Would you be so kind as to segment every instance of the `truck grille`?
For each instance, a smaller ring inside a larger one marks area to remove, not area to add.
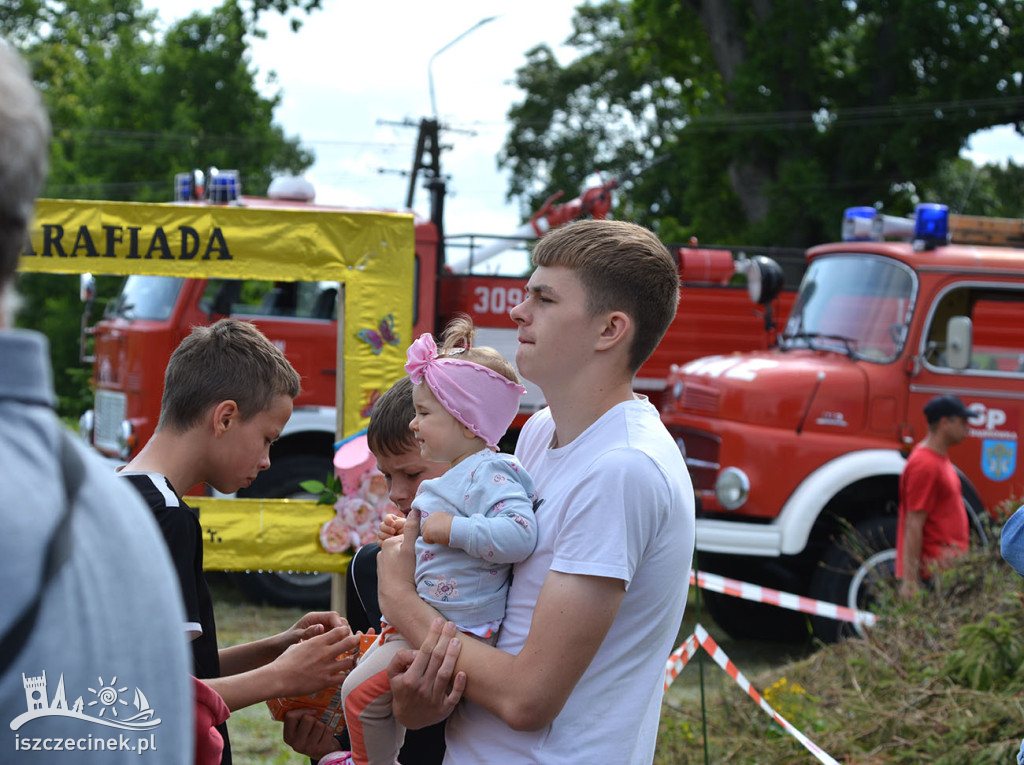
[[[669,426],[670,432],[683,454],[695,491],[713,491],[715,482],[720,466],[719,460],[720,438],[712,434],[676,426]]]
[[[717,414],[719,407],[721,393],[718,389],[692,382],[686,382],[683,386],[682,394],[680,398],[680,405],[687,410],[711,414]]]
[[[118,451],[120,447],[118,440],[121,423],[125,419],[126,409],[126,396],[122,393],[112,391],[98,390],[95,395],[94,444],[97,448],[114,451]]]

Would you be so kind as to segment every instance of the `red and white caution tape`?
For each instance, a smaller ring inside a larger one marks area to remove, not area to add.
[[[690,583],[704,589],[756,602],[771,604],[784,608],[870,627],[876,624],[877,616],[873,613],[813,599],[787,592],[772,589],[706,572],[690,570]]]
[[[666,667],[666,689],[678,675],[679,671],[694,654],[698,646],[704,648],[718,665],[776,722],[801,743],[818,761],[827,765],[840,765],[837,761],[808,738],[787,720],[775,711],[732,662],[720,647],[701,625],[697,623],[695,630],[671,656]]]
[[[725,653],[710,636],[702,626],[697,624],[694,633],[701,646],[710,654],[714,661],[732,677],[737,683],[761,708],[798,741],[821,762],[827,765],[839,765],[839,763],[809,739],[783,717],[776,712],[730,660]]]
[[[671,684],[678,676],[687,663],[701,647],[695,634],[691,634],[669,657],[666,668],[666,677],[664,685],[665,692]]]

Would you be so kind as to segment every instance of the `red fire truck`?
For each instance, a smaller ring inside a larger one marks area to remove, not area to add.
[[[865,608],[878,577],[893,576],[898,480],[910,448],[927,433],[922,408],[931,397],[948,392],[960,396],[973,413],[968,439],[949,453],[961,474],[964,501],[976,539],[986,542],[988,511],[1024,495],[1024,472],[1018,468],[1018,434],[1024,420],[1024,249],[1023,221],[950,215],[943,205],[919,205],[914,218],[882,216],[873,208],[849,208],[843,224],[843,241],[810,248],[802,284],[775,349],[703,358],[673,367],[662,409],[664,420],[684,451],[698,498],[697,550],[701,569],[843,605]],[[808,635],[804,618],[764,606],[709,593],[709,611],[720,626],[737,635],[788,638]],[[816,618],[813,630],[824,639],[837,639],[845,630],[840,622]]]

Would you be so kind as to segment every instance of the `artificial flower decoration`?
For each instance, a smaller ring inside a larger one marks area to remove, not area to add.
[[[303,488],[319,495],[318,504],[332,504],[337,514],[321,526],[319,534],[321,546],[329,553],[353,552],[362,545],[375,541],[378,528],[386,513],[396,513],[398,508],[388,499],[388,491],[383,474],[376,468],[375,461],[366,444],[366,434],[359,434],[343,443],[336,453],[334,461],[335,474],[328,477],[326,484],[315,481],[302,482]]]

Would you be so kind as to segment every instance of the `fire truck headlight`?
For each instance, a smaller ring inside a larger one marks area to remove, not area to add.
[[[122,420],[117,437],[120,458],[126,460],[130,457],[133,448],[136,440],[133,427],[128,420]]]
[[[720,472],[715,482],[715,495],[722,507],[728,510],[734,510],[742,506],[746,501],[749,495],[750,483],[746,474],[740,469],[733,467],[728,467]]]
[[[87,410],[80,416],[78,424],[78,431],[80,437],[84,443],[91,446],[93,435],[95,418],[93,410]]]
[[[785,280],[782,268],[773,260],[765,256],[757,255],[744,261],[743,269],[747,279],[748,292],[752,301],[762,305],[766,305],[774,300],[782,290]]]

